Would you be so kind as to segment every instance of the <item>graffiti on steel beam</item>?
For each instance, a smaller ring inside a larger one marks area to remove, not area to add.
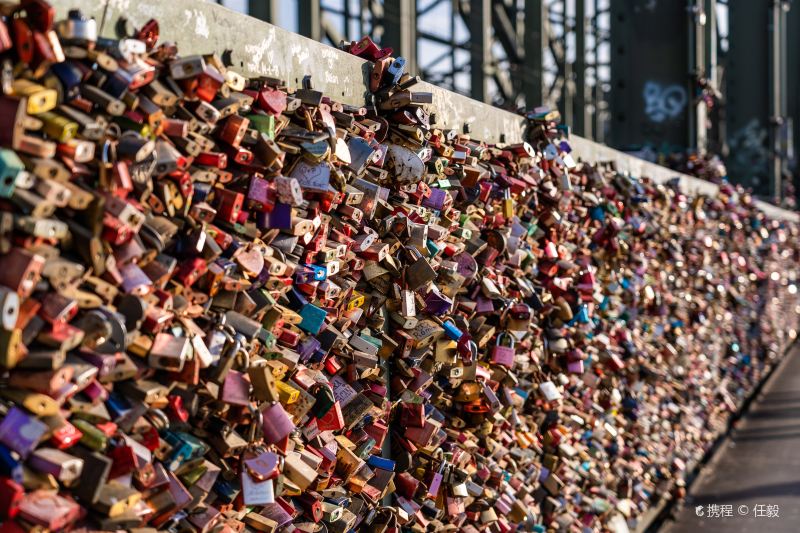
[[[769,154],[768,149],[768,129],[760,124],[759,119],[753,118],[744,126],[732,134],[729,140],[731,159],[733,163],[732,167],[754,173],[766,173]]]
[[[643,96],[645,103],[645,113],[651,122],[660,123],[680,116],[684,110],[688,102],[688,98],[686,89],[680,85],[676,84],[664,85],[653,81],[649,81],[644,84]]]

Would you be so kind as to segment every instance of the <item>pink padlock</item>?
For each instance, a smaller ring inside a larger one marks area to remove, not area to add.
[[[430,498],[435,500],[437,498],[441,483],[443,479],[442,471],[445,465],[444,461],[440,467],[439,471],[434,473],[428,490],[427,496]]]
[[[448,516],[453,517],[458,515],[464,513],[465,509],[464,503],[462,498],[448,496],[446,499],[446,504],[447,508]]]
[[[514,367],[515,349],[514,347],[515,343],[513,336],[504,331],[497,335],[496,345],[493,347],[492,356],[492,363],[503,366],[510,369]],[[505,341],[509,345],[503,345],[504,339],[508,339]]]
[[[246,406],[250,404],[249,400],[250,384],[244,374],[234,370],[230,370],[227,375],[223,384],[221,398],[224,402],[229,404]]]
[[[574,361],[568,362],[567,369],[569,373],[578,374],[584,374],[584,367],[583,360],[578,360]]]
[[[545,255],[549,259],[558,259],[558,253],[556,245],[551,241],[547,241],[544,249]]]

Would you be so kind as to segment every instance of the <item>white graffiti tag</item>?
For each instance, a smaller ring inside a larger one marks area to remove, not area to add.
[[[767,147],[768,143],[768,133],[767,128],[762,126],[757,118],[753,118],[743,127],[730,136],[729,140],[732,168],[751,174],[766,173],[769,154]]]
[[[665,86],[655,82],[647,81],[644,86],[643,95],[645,102],[645,113],[651,121],[659,123],[671,118],[675,118],[681,114],[687,103],[687,93],[686,89],[677,84]]]

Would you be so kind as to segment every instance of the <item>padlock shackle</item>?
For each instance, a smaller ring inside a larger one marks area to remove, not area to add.
[[[511,341],[509,348],[515,348],[516,340],[512,334],[505,330],[501,330],[497,335],[496,340],[496,346],[502,346],[500,343],[503,338],[509,338]]]

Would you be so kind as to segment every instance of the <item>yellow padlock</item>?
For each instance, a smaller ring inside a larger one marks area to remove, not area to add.
[[[298,401],[300,393],[298,390],[282,381],[276,381],[275,385],[277,389],[279,397],[281,403],[285,405],[289,405]]]
[[[34,115],[50,111],[56,107],[58,96],[56,90],[48,88],[25,79],[15,79],[12,85],[12,90],[15,95],[27,98],[27,113]]]
[[[504,192],[505,196],[502,201],[502,212],[505,219],[511,219],[514,215],[515,201],[510,197],[510,192],[507,188]]]

